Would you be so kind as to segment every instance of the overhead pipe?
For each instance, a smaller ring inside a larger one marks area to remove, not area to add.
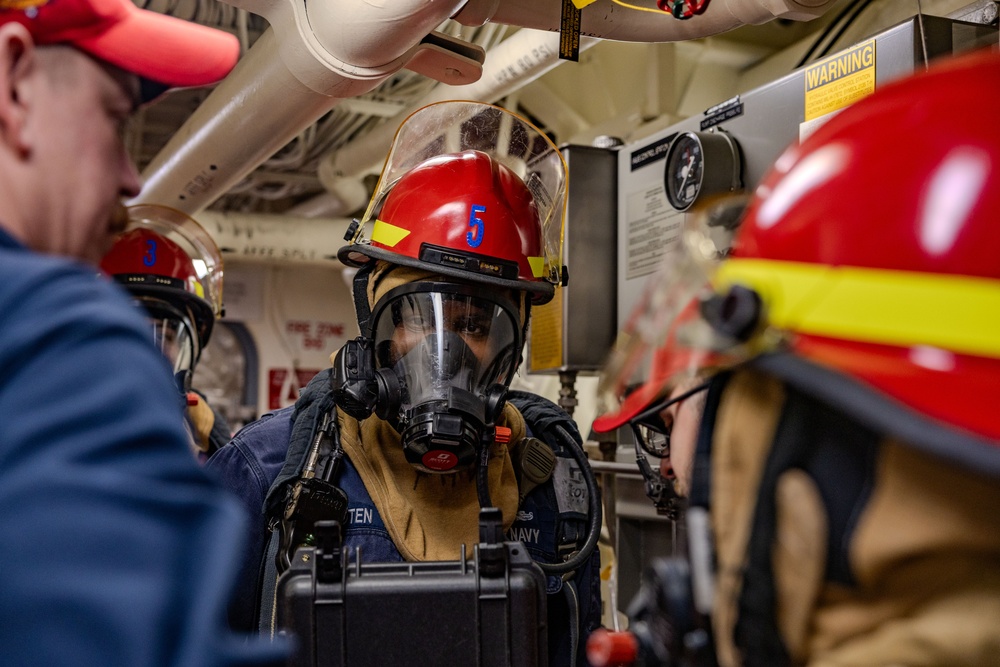
[[[478,81],[461,86],[437,86],[426,96],[397,115],[395,119],[383,123],[356,140],[331,152],[319,162],[318,178],[329,191],[336,193],[366,174],[378,171],[399,123],[409,114],[425,105],[446,99],[465,99],[495,102],[566,62],[559,58],[559,29],[560,3],[529,0],[470,0],[452,19],[466,25],[481,25],[488,21],[525,27],[488,51],[482,75]],[[713,0],[704,14],[682,21],[668,15],[627,9],[608,0],[599,0],[581,12],[581,52],[603,39],[646,42],[678,41],[708,36],[748,23],[762,23],[775,18],[806,20],[819,16],[835,0]],[[338,206],[336,197],[324,199],[326,214],[339,214],[356,209],[358,202],[353,199]]]
[[[358,181],[352,181],[356,185],[358,195],[349,199],[349,203],[345,203],[345,197],[329,192],[325,192],[303,201],[287,210],[284,214],[292,216],[311,218],[333,215],[341,215],[344,210],[357,210],[367,203],[368,195],[363,185]]]
[[[612,0],[597,0],[580,11],[580,34],[609,40],[635,42],[660,42],[681,41],[711,36],[743,25],[764,23],[777,18],[800,21],[810,20],[821,15],[836,0],[711,0],[705,12],[684,20],[675,19],[667,12],[640,11]],[[453,19],[463,25],[474,26],[492,22],[550,31],[559,31],[563,4],[555,1],[543,2],[536,0],[469,0]]]
[[[303,0],[225,0],[230,4],[265,17],[272,26],[252,47],[231,75],[220,84],[143,172],[147,187],[133,203],[162,203],[193,214],[205,208],[342,99],[368,92],[403,67],[453,85],[469,84],[479,78],[484,55],[481,48],[431,31],[449,16],[466,25],[481,25],[487,21],[550,31],[558,31],[561,3],[551,0],[396,0],[390,3],[352,0],[307,3]],[[820,15],[834,0],[713,0],[705,13],[683,21],[623,7],[609,0],[597,0],[581,12],[581,33],[595,38],[653,42],[687,40],[715,34],[748,23],[762,23],[775,18],[803,20]],[[550,47],[534,76],[530,68],[520,77],[499,70],[493,82],[497,90],[512,91],[560,63]],[[505,94],[438,87],[436,99],[461,96],[494,101]],[[349,168],[326,165],[322,180],[366,168],[374,161],[369,155],[349,161]],[[370,144],[383,153],[389,142],[383,138]],[[531,57],[533,52],[524,50],[517,57]]]
[[[254,214],[230,212],[203,211],[197,215],[197,220],[208,232],[219,247],[225,261],[233,260],[246,262],[267,263],[275,262],[323,265],[336,268],[345,268],[336,258],[336,251],[345,244],[344,238],[350,221],[345,218],[310,218],[286,215]]]
[[[191,214],[201,211],[343,99],[368,92],[404,67],[441,81],[464,84],[479,77],[484,53],[482,48],[433,31],[465,0],[395,0],[390,3],[376,3],[365,0],[340,0],[307,4],[304,0],[230,0],[230,4],[265,17],[271,26],[165,146],[144,171],[145,188],[132,203],[162,203]]]
[[[382,123],[354,141],[331,152],[322,158],[318,167],[318,176],[322,185],[335,194],[345,191],[347,183],[356,182],[367,173],[379,171],[400,122],[413,112],[429,104],[449,99],[479,100],[492,103],[528,84],[567,61],[559,59],[559,34],[537,30],[521,29],[488,51],[481,77],[476,82],[460,86],[437,86],[426,95],[404,109],[394,118]],[[352,200],[340,208],[328,207],[324,214],[337,215],[355,209],[356,200]],[[583,38],[580,44],[580,53],[601,41],[593,38]],[[336,198],[323,200],[336,207]]]
[[[336,104],[338,100],[318,93],[302,83],[286,66],[278,55],[274,33],[269,29],[255,43],[234,69],[192,114],[143,172],[144,187],[133,203],[152,203],[168,205],[193,215],[204,209]]]

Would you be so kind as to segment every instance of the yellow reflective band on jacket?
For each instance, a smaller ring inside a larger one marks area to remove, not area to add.
[[[1000,281],[974,277],[874,269],[844,266],[840,267],[783,261],[732,258],[721,265],[714,281],[717,289],[733,284],[741,284],[756,290],[764,301],[769,324],[778,328],[815,335],[903,347],[925,345],[973,355],[1000,358]]]
[[[375,220],[371,235],[371,241],[379,243],[388,247],[393,247],[412,232],[378,219]]]
[[[544,274],[544,269],[545,261],[544,257],[527,257],[532,273],[533,277],[538,278],[542,277]]]

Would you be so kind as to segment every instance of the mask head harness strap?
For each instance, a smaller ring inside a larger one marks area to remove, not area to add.
[[[375,268],[376,262],[372,261],[361,265],[354,277],[352,283],[353,298],[360,331],[365,332],[370,330],[371,309],[368,300],[367,291],[369,279]]]

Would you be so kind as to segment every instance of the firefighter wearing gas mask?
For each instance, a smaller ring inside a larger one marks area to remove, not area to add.
[[[687,448],[687,499],[688,525],[690,558],[659,562],[647,575],[648,588],[632,609],[634,632],[629,636],[602,636],[591,645],[594,663],[849,666],[892,665],[994,665],[1000,649],[1000,429],[995,403],[1000,393],[1000,192],[1000,127],[979,123],[980,109],[1000,102],[1000,70],[995,52],[959,57],[884,88],[836,116],[803,143],[784,152],[752,197],[734,236],[719,238],[719,206],[709,206],[684,230],[678,254],[672,256],[610,364],[603,384],[620,399],[602,426],[633,425],[644,452],[675,457],[677,448]],[[674,438],[669,426],[681,395],[701,395],[696,438]],[[625,390],[646,358],[651,364],[650,382],[629,396]],[[674,489],[673,479],[650,479]]]
[[[229,440],[230,432],[226,420],[209,406],[204,396],[191,388],[192,377],[202,352],[209,341],[216,318],[222,313],[221,299],[223,267],[220,253],[214,241],[196,221],[176,209],[155,205],[137,205],[127,208],[128,224],[99,265],[102,271],[124,287],[145,311],[152,328],[153,340],[172,366],[176,383],[185,406],[196,456],[202,461]]]
[[[455,560],[479,541],[479,508],[499,507],[508,538],[521,541],[548,574],[549,651],[551,665],[584,664],[583,641],[600,622],[599,557],[595,548],[601,510],[596,491],[587,488],[578,428],[560,408],[537,396],[508,389],[519,367],[531,309],[550,300],[565,274],[560,259],[566,185],[565,163],[553,143],[527,121],[501,108],[474,102],[447,102],[428,106],[412,114],[398,130],[367,212],[350,232],[338,258],[358,270],[352,287],[361,335],[330,356],[333,366],[314,377],[294,407],[267,415],[238,434],[208,465],[241,496],[253,515],[267,518],[254,529],[245,569],[247,582],[230,618],[237,627],[252,628],[269,615],[262,587],[271,586],[297,544],[311,537],[300,526],[316,506],[342,523],[344,548],[370,562]]]

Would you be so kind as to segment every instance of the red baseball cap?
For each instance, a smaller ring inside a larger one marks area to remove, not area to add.
[[[69,44],[95,57],[149,81],[168,87],[202,86],[214,83],[225,77],[234,66],[239,56],[239,43],[236,37],[226,32],[149,10],[140,9],[130,0],[0,0],[0,24],[15,21],[25,25],[38,45]]]

